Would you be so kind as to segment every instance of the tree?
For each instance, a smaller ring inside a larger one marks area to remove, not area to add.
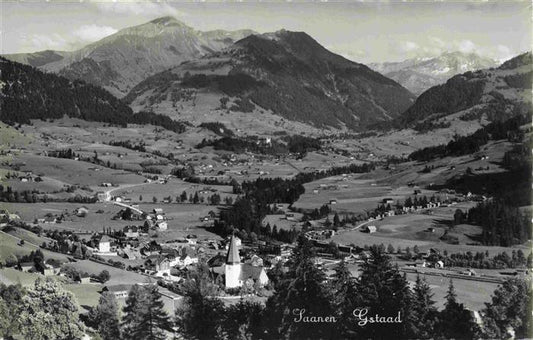
[[[331,338],[334,333],[334,323],[310,323],[294,322],[294,317],[299,318],[298,313],[305,313],[301,316],[320,316],[325,317],[333,315],[334,310],[331,304],[331,298],[327,287],[323,284],[325,277],[324,273],[314,265],[310,241],[300,234],[297,244],[290,258],[288,275],[278,285],[275,293],[267,300],[266,319],[268,331],[271,337],[276,338],[281,337],[295,339],[322,338]]]
[[[357,283],[358,291],[363,300],[360,306],[364,306],[368,316],[379,314],[380,316],[395,317],[400,313],[402,323],[377,324],[367,324],[359,329],[361,338],[387,338],[387,335],[394,334],[398,338],[405,338],[409,336],[412,322],[411,304],[412,304],[409,287],[406,280],[400,273],[397,267],[393,266],[389,257],[384,252],[384,247],[374,245],[370,247],[370,256],[361,266],[361,274]]]
[[[463,223],[464,217],[464,215],[461,209],[456,209],[456,210],[454,214],[454,225],[458,225]]]
[[[445,307],[439,314],[438,318],[437,331],[440,336],[451,339],[474,339],[479,332],[478,327],[469,311],[461,304],[456,301],[456,295],[452,280],[451,279],[446,297]]]
[[[98,276],[98,279],[103,283],[107,282],[110,278],[110,275],[108,271],[106,270],[102,270]]]
[[[335,213],[333,220],[333,224],[337,229],[340,225],[340,219],[338,213]]]
[[[139,201],[142,201],[143,200],[143,196],[141,195],[139,195]]]
[[[357,335],[357,328],[353,326],[359,321],[354,317],[353,312],[359,305],[363,301],[357,290],[356,282],[349,271],[343,259],[335,268],[335,273],[331,282],[331,291],[334,292],[333,300],[333,304],[337,318],[336,328],[338,333],[336,338],[352,338]]]
[[[182,202],[186,202],[187,200],[187,195],[186,191],[183,191],[180,196],[180,201]]]
[[[59,283],[51,278],[42,279],[38,277],[33,286],[22,299],[22,307],[19,316],[21,327],[21,333],[25,338],[38,340],[57,339],[81,339],[83,335],[83,327],[78,318],[78,308],[76,302],[72,293],[64,290]]]
[[[154,195],[152,199],[153,203],[157,203],[158,201],[158,200]]]
[[[435,303],[432,299],[433,294],[431,292],[430,288],[425,279],[421,279],[418,274],[417,277],[414,289],[413,304],[413,319],[415,320],[412,335],[414,338],[427,339],[434,336],[434,330],[437,319],[437,311],[434,305]]]
[[[140,319],[141,321],[135,339],[163,340],[166,339],[165,331],[172,332],[172,323],[164,308],[163,310],[164,305],[159,292],[158,291],[158,287],[154,285],[145,286],[144,302],[141,306],[140,313]]]
[[[20,284],[7,286],[3,284],[0,284],[0,337],[3,338],[9,339],[13,336],[20,333],[20,324],[19,315],[23,306],[22,305],[22,298],[26,293],[26,291]]]
[[[118,305],[116,300],[114,294],[106,291],[101,294],[98,305],[92,309],[88,316],[91,326],[97,329],[100,336],[103,340],[114,340],[120,338],[120,324],[118,316]]]
[[[392,254],[396,251],[395,250],[394,247],[390,244],[388,244],[387,249],[387,253]]]
[[[222,332],[227,339],[260,339],[263,335],[262,323],[264,308],[261,303],[240,300],[237,304],[229,306],[224,312],[223,316],[223,320],[221,320]]]
[[[481,313],[483,321],[483,336],[486,338],[528,338],[533,332],[531,319],[532,307],[532,294],[531,287],[526,281],[518,279],[508,279],[495,290],[490,303],[486,303],[486,307]]]
[[[145,287],[137,285],[134,285],[130,291],[126,300],[126,305],[123,309],[125,313],[122,324],[124,338],[130,339],[142,339],[151,340],[166,339],[165,331],[172,332],[172,325],[167,314],[163,309],[163,304],[157,286],[149,285]]]
[[[237,180],[233,178],[230,183],[231,187],[232,185],[232,190],[233,194],[242,194],[242,189],[241,185],[237,182]]]
[[[224,313],[224,306],[220,299],[211,297],[216,294],[217,288],[212,279],[211,274],[207,265],[203,263],[199,263],[195,270],[183,285],[184,304],[177,310],[177,325],[182,336],[188,339],[217,339],[221,338],[221,323]]]

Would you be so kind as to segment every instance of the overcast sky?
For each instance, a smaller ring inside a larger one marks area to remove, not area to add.
[[[423,57],[434,56],[446,51],[473,52],[496,59],[503,60],[530,49],[532,44],[531,1],[467,2],[395,1],[379,2],[361,1],[325,2],[252,2],[181,2],[149,3],[133,2],[127,3],[80,0],[76,2],[51,2],[1,2],[1,26],[0,53],[34,52],[47,49],[62,50],[73,50],[100,39],[126,27],[140,24],[164,15],[171,15],[198,30],[226,29],[230,30],[248,28],[261,33],[283,29],[306,32],[327,48],[354,61],[367,62],[397,61],[412,57]]]

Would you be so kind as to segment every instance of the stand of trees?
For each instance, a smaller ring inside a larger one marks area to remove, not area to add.
[[[65,116],[82,119],[88,121],[94,121],[108,123],[124,127],[128,124],[152,124],[179,133],[185,131],[185,125],[166,116],[149,112],[134,113],[129,106],[103,89],[79,80],[71,81],[66,78],[50,73],[45,73],[30,66],[10,61],[0,57],[2,68],[1,79],[5,85],[2,89],[3,96],[0,100],[1,111],[0,118],[3,122],[10,124],[18,123],[29,124],[31,119],[59,119]]]
[[[468,211],[468,223],[479,225],[483,227],[482,238],[483,244],[488,245],[510,246],[516,244],[520,244],[525,242],[531,238],[531,219],[520,212],[518,208],[510,206],[501,200],[493,200],[481,203]]]
[[[490,140],[495,140],[508,139],[512,141],[520,141],[524,135],[519,128],[525,124],[531,123],[531,115],[518,115],[505,121],[495,121],[471,134],[463,137],[455,136],[453,140],[446,144],[420,149],[415,151],[409,155],[410,159],[418,161],[428,161],[437,158],[441,158],[449,156],[458,156],[470,154],[479,151],[480,147],[486,144]]]

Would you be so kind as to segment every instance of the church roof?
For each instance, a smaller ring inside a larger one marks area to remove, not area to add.
[[[236,239],[234,235],[231,238],[226,259],[226,264],[237,264],[241,263],[240,260],[239,251],[236,243]]]

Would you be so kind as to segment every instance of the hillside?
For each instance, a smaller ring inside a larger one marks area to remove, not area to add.
[[[371,70],[367,66],[350,61],[327,50],[305,33],[282,31],[260,35],[252,35],[239,41],[230,47],[202,58],[185,63],[149,78],[137,85],[124,99],[136,110],[143,109],[161,113],[179,115],[184,112],[212,112],[269,112],[292,121],[303,122],[319,128],[329,127],[358,129],[374,123],[390,121],[412,104],[414,96],[399,84]],[[206,98],[212,98],[209,103],[204,103]]]
[[[396,81],[416,95],[419,95],[431,87],[444,83],[450,78],[456,75],[469,71],[473,71],[481,69],[485,69],[497,66],[497,61],[480,56],[474,53],[446,52],[439,56],[432,58],[418,58],[410,59],[400,62],[376,63],[368,65],[373,69]]]
[[[414,105],[405,112],[400,120],[404,124],[411,125],[418,121],[435,119],[457,113],[456,117],[464,121],[485,119],[489,121],[504,119],[513,115],[526,112],[531,103],[532,65],[531,53],[529,52],[506,62],[496,69],[488,69],[465,73],[453,77],[444,84],[433,87],[419,96]]]
[[[221,49],[228,46],[234,42],[253,33],[252,31],[244,30],[230,32],[221,30],[205,32],[197,31],[172,17],[163,17],[141,25],[127,28],[76,51],[68,52],[47,51],[24,54],[5,55],[4,58],[38,67],[42,70],[54,72],[73,80],[78,79],[103,87],[117,97],[122,97],[136,84],[149,76],[179,64],[183,61],[196,58]]]
[[[29,124],[31,119],[59,119],[65,116],[91,121],[104,122],[125,127],[128,123],[149,124],[159,125],[174,131],[183,131],[184,127],[181,123],[176,122],[167,117],[143,112],[133,114],[132,110],[121,101],[106,91],[100,88],[81,81],[71,81],[63,77],[48,73],[42,72],[30,66],[12,62],[0,57],[1,74],[0,83],[0,120],[9,124],[18,123]]]

